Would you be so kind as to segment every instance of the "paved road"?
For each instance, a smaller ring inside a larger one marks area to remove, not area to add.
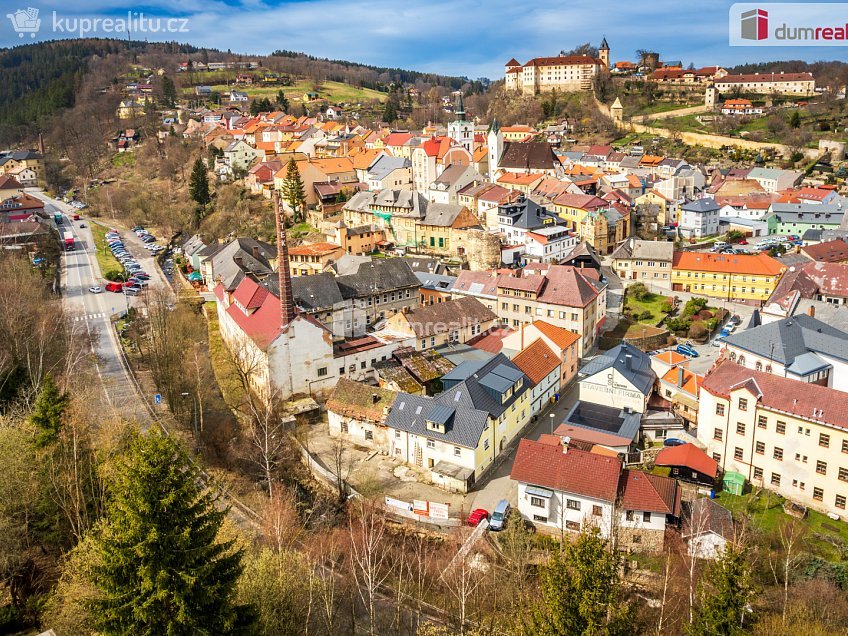
[[[140,422],[144,427],[150,423],[150,414],[133,386],[132,380],[124,366],[116,333],[111,326],[111,315],[126,312],[128,299],[131,304],[140,302],[140,297],[127,299],[124,295],[107,292],[95,294],[88,291],[90,287],[104,284],[95,255],[94,243],[88,220],[73,221],[71,216],[76,210],[37,191],[28,192],[45,201],[45,209],[51,216],[57,211],[63,214],[64,222],[60,231],[71,231],[75,240],[75,250],[63,252],[61,278],[63,293],[63,301],[75,334],[91,339],[97,372],[101,381],[104,406],[125,417]],[[85,224],[85,228],[80,227],[81,222]]]

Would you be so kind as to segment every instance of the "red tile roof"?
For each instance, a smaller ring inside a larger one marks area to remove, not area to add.
[[[703,451],[693,444],[688,443],[679,446],[669,447],[665,447],[658,453],[655,461],[655,465],[660,466],[683,466],[697,471],[714,479],[718,470],[718,463]]]
[[[729,255],[694,252],[674,252],[672,267],[675,270],[683,270],[724,273],[747,274],[766,276],[776,276],[787,268],[775,259],[765,254],[748,255],[744,254]]]
[[[333,253],[342,249],[339,245],[327,242],[319,242],[321,243],[305,244],[288,248],[289,255],[310,255],[321,256]]]
[[[503,340],[515,331],[507,327],[506,328],[493,329],[487,332],[473,338],[466,343],[470,346],[480,350],[495,354],[500,353],[503,347]]]
[[[681,493],[676,480],[635,470],[624,470],[620,488],[621,492],[621,507],[627,510],[634,510],[660,513],[680,516]]]
[[[402,146],[410,140],[414,136],[410,133],[398,132],[392,132],[383,139],[383,144],[388,147],[388,146],[397,147]]]
[[[564,328],[556,326],[542,320],[536,320],[531,324],[543,334],[563,350],[564,350],[580,340],[580,336]]]
[[[564,193],[557,196],[554,200],[555,204],[578,209],[590,210],[604,208],[608,208],[608,203],[599,197],[592,195]]]
[[[842,391],[808,383],[800,385],[798,381],[746,368],[726,359],[709,373],[702,384],[701,390],[728,400],[732,392],[747,386],[754,396],[760,395],[758,401],[763,407],[792,415],[807,420],[848,430],[848,411],[845,407],[846,403],[846,394]]]
[[[513,357],[512,361],[519,369],[525,373],[534,385],[537,385],[556,369],[560,365],[560,361],[557,356],[544,341],[543,339],[539,338],[523,350]]]
[[[554,265],[550,267],[546,275],[547,283],[538,298],[542,302],[573,307],[584,307],[597,298],[598,292],[594,286],[588,282],[589,271],[596,275],[596,270],[590,270],[586,272],[571,266]]]
[[[830,262],[840,262],[848,260],[848,243],[841,239],[828,241],[814,245],[803,246],[801,249],[807,256],[815,261]]]
[[[524,438],[520,442],[510,477],[517,481],[612,502],[616,500],[618,492],[618,484],[622,467],[621,460],[574,449],[563,452],[563,447],[539,442]]]
[[[575,55],[565,56],[564,55],[552,57],[541,57],[535,58],[526,63],[524,66],[546,66],[569,65],[584,65],[588,64],[595,65],[601,65],[598,59],[585,55]]]

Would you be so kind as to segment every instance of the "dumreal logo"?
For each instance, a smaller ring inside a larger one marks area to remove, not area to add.
[[[768,38],[768,12],[761,9],[752,9],[741,14],[740,25],[741,23],[741,38],[748,40],[762,40]]]
[[[166,18],[145,16],[143,12],[128,11],[125,17],[72,17],[62,16],[53,10],[51,24],[53,34],[67,34],[83,37],[96,33],[111,34],[117,33],[130,35],[137,34],[165,34],[189,32],[188,18]],[[5,16],[10,20],[13,29],[21,39],[28,35],[34,39],[39,32],[41,25],[38,8],[29,7],[25,9],[19,9]]]
[[[759,4],[739,3],[731,6],[729,14],[729,42],[731,46],[848,46],[848,3],[778,3]]]

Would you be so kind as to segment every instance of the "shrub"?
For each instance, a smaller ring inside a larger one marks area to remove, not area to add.
[[[697,340],[702,340],[706,338],[708,334],[707,329],[703,322],[693,322],[689,328],[688,333],[689,338]]]
[[[673,318],[668,318],[665,322],[666,327],[670,330],[676,332],[683,332],[688,330],[691,324],[691,320],[685,317],[675,317]]]
[[[672,313],[674,309],[674,304],[670,301],[665,301],[661,306],[661,310],[662,312],[667,314]]]
[[[709,310],[705,309],[700,311],[697,315],[698,319],[703,320],[705,320],[710,319],[714,317],[714,313]]]
[[[704,321],[704,326],[709,332],[713,332],[717,328],[718,324],[718,320],[714,318],[711,318]]]
[[[104,278],[112,282],[120,281],[123,277],[123,273],[115,270],[109,270],[104,274]]]
[[[642,283],[635,283],[628,288],[628,293],[637,300],[642,301],[649,297],[651,295],[649,291],[646,286]]]
[[[646,310],[638,314],[637,320],[644,321],[651,320],[653,317],[652,311]]]
[[[697,313],[706,307],[707,303],[707,299],[695,297],[690,299],[686,304],[684,308],[683,315],[686,316],[691,316]]]

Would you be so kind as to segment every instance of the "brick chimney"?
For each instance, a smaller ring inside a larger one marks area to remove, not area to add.
[[[278,273],[282,324],[284,327],[289,325],[296,315],[291,282],[285,225],[285,214],[282,207],[279,194],[275,198],[275,216],[278,259]]]
[[[815,317],[815,308],[813,305],[809,305],[811,306],[808,309],[808,315],[811,317]]]

